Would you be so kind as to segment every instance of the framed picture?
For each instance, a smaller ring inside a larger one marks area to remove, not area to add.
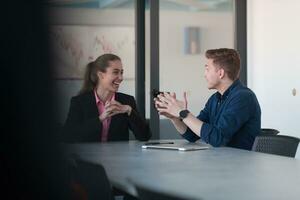
[[[117,55],[121,58],[127,58],[122,60],[124,71],[124,77],[129,79],[134,77],[134,67],[135,59],[134,55],[135,49],[135,38],[134,27],[126,26],[93,26],[71,25],[54,25],[50,27],[50,41],[51,47],[52,63],[54,66],[54,79],[83,79],[84,73],[86,66],[89,62],[94,61],[99,56],[105,53],[112,53]]]
[[[187,54],[200,54],[200,28],[198,27],[187,27],[185,28],[184,29],[184,53]]]

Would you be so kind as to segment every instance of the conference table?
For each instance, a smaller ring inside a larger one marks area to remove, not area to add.
[[[144,142],[134,141],[127,142],[93,143],[84,143],[67,145],[66,150],[68,153],[75,154],[81,159],[88,162],[103,165],[110,181],[112,185],[125,191],[133,195],[137,195],[133,184],[139,184],[145,187],[159,192],[168,193],[177,196],[194,199],[210,199],[217,200],[221,199],[240,200],[257,199],[255,200],[278,199],[300,199],[300,160],[286,157],[226,147],[211,147],[205,150],[188,151],[146,149],[141,148]],[[180,144],[188,143],[184,140],[167,140]]]

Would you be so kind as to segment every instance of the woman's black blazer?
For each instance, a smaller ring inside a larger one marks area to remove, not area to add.
[[[102,124],[99,118],[99,113],[96,104],[95,96],[93,91],[72,97],[69,111],[65,124],[63,128],[63,138],[64,142],[100,142],[102,129]],[[129,117],[127,113],[114,115],[112,118],[109,129],[108,137],[108,141],[129,141],[129,129],[132,131],[136,139],[143,141],[149,140],[151,136],[150,130],[144,119],[141,118],[138,113],[135,102],[134,97],[121,93],[115,93],[115,100],[125,105],[129,105],[133,108]]]

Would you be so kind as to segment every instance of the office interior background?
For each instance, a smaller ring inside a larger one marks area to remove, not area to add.
[[[152,66],[150,49],[151,43],[150,0],[145,2],[145,83],[136,83],[136,62],[138,53],[135,48],[136,40],[136,0],[91,0],[89,1],[49,1],[48,8],[49,21],[52,50],[56,97],[57,97],[58,123],[63,124],[68,113],[70,98],[78,93],[82,83],[82,76],[85,65],[103,53],[111,52],[120,56],[122,60],[124,69],[124,79],[119,91],[136,96],[136,84],[144,85],[145,93],[145,116],[148,120],[151,116],[151,108],[151,68],[159,69],[157,80],[159,90],[173,92],[181,99],[184,91],[188,94],[188,107],[194,115],[198,114],[213,91],[207,89],[204,76],[205,50],[213,48],[236,48],[236,13],[238,8],[235,0],[158,0],[159,10],[158,32],[159,42],[159,53],[158,66]],[[262,127],[278,129],[280,134],[300,137],[300,128],[298,120],[300,119],[300,89],[299,68],[300,58],[298,54],[300,29],[296,20],[300,6],[300,2],[296,0],[248,0],[246,4],[246,11],[245,15],[246,31],[244,35],[247,44],[242,68],[246,69],[244,83],[256,93],[262,110]],[[181,138],[166,118],[160,117],[158,138]],[[300,158],[299,147],[296,158]]]

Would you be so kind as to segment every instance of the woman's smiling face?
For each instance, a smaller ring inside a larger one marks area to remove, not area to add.
[[[99,83],[103,89],[104,89],[111,92],[117,92],[119,88],[119,86],[123,80],[123,71],[122,62],[119,60],[115,60],[113,61],[109,61],[109,66],[107,67],[105,72],[98,72]]]

